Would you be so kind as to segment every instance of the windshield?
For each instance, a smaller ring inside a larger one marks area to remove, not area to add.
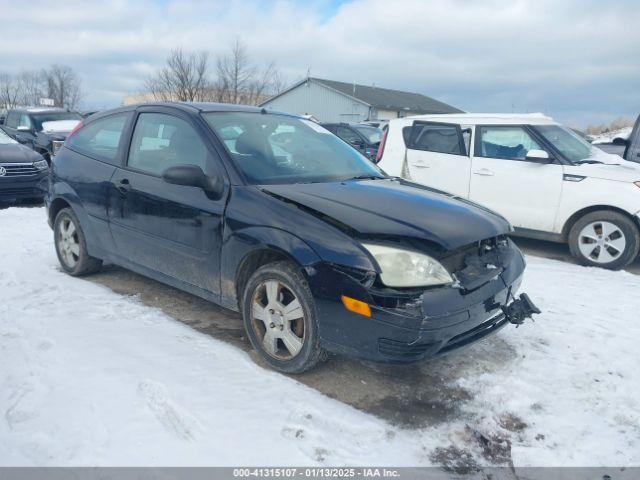
[[[317,124],[304,119],[283,115],[241,112],[215,112],[202,115],[223,142],[234,162],[251,184],[282,184],[339,181],[359,177],[385,177],[381,170],[354,149],[324,128]]]
[[[12,139],[1,129],[0,130],[0,144],[8,144],[17,143],[16,141]]]
[[[572,131],[558,125],[537,125],[532,127],[537,131],[569,160],[574,163],[589,159],[594,156],[593,147],[578,135]]]
[[[380,142],[382,137],[382,131],[379,129],[374,127],[357,125],[353,125],[352,127],[357,130],[357,131],[368,139],[369,143],[374,144]]]
[[[48,122],[64,120],[82,120],[82,116],[80,114],[73,112],[49,112],[47,113],[32,114],[32,119],[35,125],[35,129],[38,131],[42,131],[42,125],[44,122]]]

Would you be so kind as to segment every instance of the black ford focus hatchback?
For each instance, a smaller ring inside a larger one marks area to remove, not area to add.
[[[60,265],[73,276],[95,272],[104,262],[114,263],[242,313],[247,334],[254,348],[273,368],[294,374],[311,368],[331,351],[375,361],[405,363],[445,353],[494,333],[509,322],[518,324],[537,310],[525,294],[515,299],[524,268],[523,256],[507,236],[511,227],[502,217],[466,201],[387,175],[348,145],[317,124],[298,117],[242,106],[192,103],[132,106],[96,114],[72,132],[53,162],[46,201]]]

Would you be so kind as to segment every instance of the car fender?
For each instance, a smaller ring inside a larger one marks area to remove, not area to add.
[[[294,261],[304,269],[306,274],[313,273],[313,266],[322,260],[317,253],[306,243],[294,234],[277,228],[261,226],[250,226],[232,233],[224,240],[221,251],[221,283],[222,303],[230,308],[237,309],[238,300],[236,292],[236,280],[241,267],[250,256],[258,252],[271,252]]]
[[[567,181],[563,182],[563,190],[554,228],[555,233],[567,234],[571,223],[579,217],[581,212],[585,212],[597,210],[610,210],[622,212],[633,218],[640,209],[640,189],[632,183],[587,177],[583,180],[578,182]],[[637,225],[638,218],[634,217]]]

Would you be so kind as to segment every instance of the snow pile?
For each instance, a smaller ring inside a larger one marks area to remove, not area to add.
[[[58,267],[43,209],[12,209],[0,211],[0,241],[4,253],[0,271],[0,466],[13,465],[410,465],[449,464],[464,458],[467,464],[564,465],[640,465],[640,329],[640,285],[636,275],[580,267],[530,256],[524,288],[545,312],[532,324],[505,329],[498,335],[464,351],[423,365],[421,371],[441,370],[465,395],[461,414],[448,423],[417,430],[399,428],[326,397],[292,379],[255,365],[245,353],[188,327],[151,308],[90,281],[66,276]]]
[[[628,139],[632,131],[632,127],[626,127],[621,129],[593,136],[592,144],[604,144],[611,143],[617,138]]]

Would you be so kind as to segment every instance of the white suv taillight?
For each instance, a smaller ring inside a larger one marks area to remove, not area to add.
[[[382,157],[388,134],[389,130],[388,126],[384,131],[383,136],[380,142],[374,163],[378,164]]]

